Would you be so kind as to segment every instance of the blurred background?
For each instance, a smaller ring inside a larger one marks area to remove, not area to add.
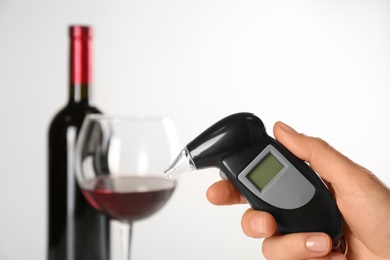
[[[259,0],[66,0],[0,0],[0,164],[2,169],[0,195],[0,259],[10,260],[29,259],[46,259],[47,145],[48,124],[54,115],[68,101],[68,25],[73,24],[85,24],[94,27],[94,103],[107,114],[146,115],[170,115],[175,122],[182,147],[214,122],[232,113],[244,111],[255,112],[264,122],[270,134],[275,121],[282,120],[301,132],[323,138],[347,156],[371,170],[386,183],[390,184],[390,31],[390,2],[386,0],[321,0],[317,1]],[[159,213],[145,220],[134,223],[133,260],[167,259],[174,260],[225,259],[262,259],[261,240],[247,238],[240,227],[241,215],[249,206],[243,205],[217,207],[209,204],[205,196],[206,188],[219,179],[218,170],[211,169],[183,175],[173,197]]]

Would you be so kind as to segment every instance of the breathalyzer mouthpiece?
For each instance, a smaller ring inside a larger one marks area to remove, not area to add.
[[[177,177],[183,173],[194,170],[196,170],[196,168],[192,158],[187,148],[188,147],[185,147],[169,167],[164,173],[168,179],[172,179]]]

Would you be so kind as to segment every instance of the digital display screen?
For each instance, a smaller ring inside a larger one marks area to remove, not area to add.
[[[256,167],[247,177],[260,191],[264,189],[269,182],[284,168],[284,166],[272,153],[268,153],[260,162]]]

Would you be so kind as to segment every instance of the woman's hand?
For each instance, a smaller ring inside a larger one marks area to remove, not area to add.
[[[390,190],[368,170],[350,160],[321,139],[307,136],[299,133],[283,123],[277,122],[274,127],[274,137],[300,159],[307,161],[310,165],[326,182],[335,197],[338,206],[344,218],[345,226],[343,235],[349,246],[347,259],[358,260],[390,259]],[[264,256],[268,259],[346,259],[343,254],[331,251],[332,247],[331,238],[325,233],[299,233],[284,235],[278,235],[276,231],[276,221],[269,213],[248,209],[242,216],[242,228],[245,234],[254,238],[265,238],[262,247]],[[219,181],[210,186],[207,192],[207,197],[210,202],[217,205],[229,205],[247,202],[229,181]]]

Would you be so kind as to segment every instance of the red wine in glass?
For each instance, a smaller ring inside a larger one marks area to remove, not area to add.
[[[105,176],[90,181],[82,190],[87,199],[91,205],[111,218],[118,220],[131,222],[149,217],[163,207],[171,196],[176,186],[176,182],[168,179],[156,177],[124,176],[117,177],[113,176]]]

